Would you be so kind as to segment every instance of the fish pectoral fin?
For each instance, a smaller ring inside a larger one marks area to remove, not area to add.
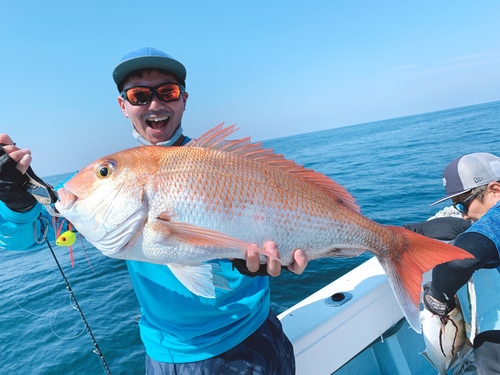
[[[173,222],[163,219],[161,215],[156,222],[154,228],[159,235],[155,241],[168,246],[174,246],[174,242],[181,242],[196,246],[213,247],[228,248],[238,250],[245,252],[250,251],[257,252],[276,260],[281,263],[280,259],[276,257],[267,251],[256,246],[245,242],[220,232],[208,229],[187,223]]]
[[[185,266],[168,264],[168,266],[176,278],[189,290],[194,294],[207,298],[215,298],[215,287],[230,290],[227,279],[216,272],[221,272],[220,265],[213,263],[203,263],[205,264]]]
[[[437,367],[429,356],[427,352],[425,350],[422,352],[418,354],[420,354],[424,356],[431,364],[435,369],[438,369],[438,365]]]

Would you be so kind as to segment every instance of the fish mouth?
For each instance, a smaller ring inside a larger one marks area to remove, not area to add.
[[[72,192],[67,188],[63,187],[57,190],[59,201],[55,203],[55,205],[56,209],[60,212],[66,211],[71,209],[78,200],[79,199],[77,195]]]
[[[69,189],[65,187],[58,189],[60,201],[56,203],[56,207],[66,219],[68,219],[83,236],[98,249],[108,256],[117,257],[112,255],[118,253],[125,248],[138,232],[140,227],[143,226],[148,214],[148,204],[142,195],[140,205],[127,206],[123,215],[119,214],[123,209],[124,200],[119,198],[125,187],[125,181],[111,191],[104,195],[102,199],[90,202],[86,205],[86,197],[80,198]],[[119,205],[114,204],[118,199]],[[77,207],[81,203],[84,207]],[[90,208],[87,206],[91,206],[95,209]]]

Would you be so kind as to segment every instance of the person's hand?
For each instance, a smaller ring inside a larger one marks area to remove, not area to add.
[[[276,276],[280,275],[282,269],[286,268],[290,271],[296,274],[302,274],[308,263],[308,259],[303,251],[299,249],[296,249],[293,254],[294,262],[286,267],[282,267],[281,263],[273,258],[267,257],[267,264],[260,264],[260,254],[256,251],[247,251],[246,257],[246,261],[241,259],[232,259],[231,261],[233,265],[241,274],[252,277],[257,276]],[[276,243],[272,241],[269,241],[264,244],[264,249],[272,254],[277,258],[279,258],[279,252]]]
[[[32,208],[37,202],[35,198],[27,192],[25,184],[28,178],[25,174],[32,160],[30,150],[26,149],[19,149],[8,135],[4,134],[0,134],[0,200],[10,209],[17,212],[25,212]]]
[[[434,315],[444,316],[448,316],[450,313],[457,305],[454,298],[452,298],[444,303],[440,301],[432,295],[431,288],[431,282],[427,282],[423,287],[424,294],[422,300],[424,307]]]
[[[16,167],[23,175],[27,170],[32,160],[31,153],[29,149],[19,149],[12,140],[7,134],[0,134],[0,146],[2,146],[4,152],[12,159],[16,162]],[[0,179],[2,179],[2,171],[0,168]]]
[[[286,268],[295,274],[301,274],[307,266],[308,261],[304,252],[300,249],[296,249],[293,254],[294,262]],[[259,258],[260,253],[249,251],[247,251],[246,262],[247,269],[251,272],[257,272],[261,266]],[[274,259],[267,256],[267,267],[266,265],[267,274],[271,276],[279,276],[282,270],[281,263]],[[279,258],[279,252],[276,243],[272,241],[269,241],[264,244],[264,249],[272,254],[277,258]]]

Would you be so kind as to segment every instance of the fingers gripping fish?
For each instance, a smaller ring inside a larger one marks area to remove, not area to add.
[[[379,225],[360,214],[358,205],[346,189],[329,178],[277,155],[270,149],[263,149],[261,143],[253,144],[248,138],[230,141],[225,138],[235,131],[233,126],[223,128],[222,124],[183,147],[146,146],[125,150],[97,160],[79,172],[58,191],[60,200],[55,206],[94,246],[110,257],[148,262],[167,265],[179,280],[194,293],[206,297],[215,297],[214,287],[227,287],[227,283],[213,275],[215,265],[206,261],[225,258],[245,258],[247,250],[257,251],[253,244],[258,244],[262,264],[271,255],[262,249],[265,242],[271,240],[276,242],[282,264],[287,265],[293,263],[293,251],[298,248],[303,250],[309,260],[325,257],[354,257],[365,251],[372,252],[384,267],[399,303],[413,328],[420,331],[418,306],[422,273],[443,262],[472,257],[465,251],[397,227]]]

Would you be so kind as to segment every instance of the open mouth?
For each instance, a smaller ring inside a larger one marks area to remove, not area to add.
[[[68,189],[63,187],[59,189],[58,190],[58,194],[59,200],[55,205],[59,212],[64,211],[70,210],[77,201],[78,197]]]
[[[151,128],[156,130],[160,130],[164,128],[167,125],[170,118],[169,116],[163,116],[161,117],[151,117],[146,119],[146,124]]]

